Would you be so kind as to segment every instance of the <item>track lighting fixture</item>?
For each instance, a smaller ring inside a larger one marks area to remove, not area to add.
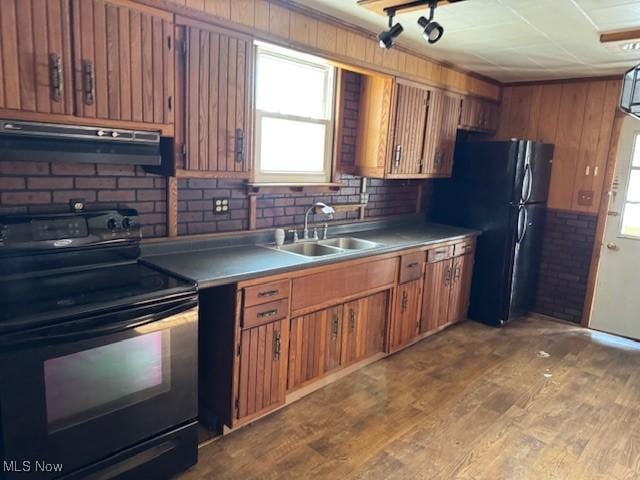
[[[402,25],[398,23],[393,24],[393,19],[397,11],[409,9],[414,9],[424,5],[429,7],[429,17],[421,16],[417,22],[423,30],[422,34],[424,38],[429,44],[433,44],[439,41],[442,37],[444,33],[444,28],[438,22],[434,21],[435,10],[438,4],[438,0],[414,0],[389,7],[383,9],[384,13],[389,17],[389,29],[380,33],[377,38],[378,38],[381,48],[389,49],[393,46],[395,41],[403,31]],[[449,3],[461,2],[465,0],[449,0]]]
[[[432,1],[429,5],[430,11],[429,18],[422,16],[418,18],[418,23],[423,29],[423,38],[430,44],[436,43],[443,36],[444,32],[444,28],[437,22],[433,21],[435,9],[437,5],[437,1]]]
[[[394,15],[390,13],[389,18],[389,30],[381,32],[378,36],[380,47],[386,49],[390,49],[393,45],[395,40],[404,30],[401,24],[397,23],[393,26],[393,21]]]

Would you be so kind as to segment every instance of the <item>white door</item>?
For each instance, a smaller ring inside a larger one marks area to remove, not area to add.
[[[640,340],[640,120],[628,116],[623,122],[618,149],[617,165],[610,199],[609,210],[603,241],[593,307],[590,324],[590,328]]]

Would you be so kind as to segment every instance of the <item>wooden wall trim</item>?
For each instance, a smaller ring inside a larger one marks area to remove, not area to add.
[[[587,77],[572,77],[561,79],[540,80],[534,81],[512,82],[506,82],[502,84],[502,88],[513,87],[517,87],[541,85],[549,85],[558,84],[575,83],[596,81],[609,80],[622,80],[622,74],[618,75],[593,76]]]
[[[593,251],[590,265],[582,319],[581,324],[586,327],[589,326],[592,309],[595,296],[595,289],[599,267],[601,252],[609,210],[610,198],[609,193],[611,190],[617,163],[618,152],[621,129],[625,115],[620,112],[618,112],[614,119],[614,123],[608,150],[609,154],[607,160],[607,164],[603,182],[604,186],[600,202]]]
[[[425,85],[497,101],[501,99],[501,87],[499,82],[446,65],[404,48],[396,48],[386,51],[379,48],[374,33],[346,23],[336,18],[302,6],[289,0],[135,0],[136,2],[170,11],[177,15],[190,18],[250,35],[257,39],[321,56],[340,63],[413,80]]]

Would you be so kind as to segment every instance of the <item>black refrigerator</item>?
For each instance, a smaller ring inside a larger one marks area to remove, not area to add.
[[[431,218],[437,222],[481,230],[483,234],[478,239],[472,285],[469,318],[498,327],[529,312],[534,304],[537,287],[547,200],[553,153],[553,145],[526,140],[515,140],[496,142],[459,140],[456,145],[453,173],[451,179],[435,183]]]

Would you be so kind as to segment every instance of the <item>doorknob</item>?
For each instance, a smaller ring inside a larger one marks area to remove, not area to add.
[[[610,242],[606,245],[607,249],[614,251],[618,251],[619,250],[619,246],[615,243],[614,242]]]

